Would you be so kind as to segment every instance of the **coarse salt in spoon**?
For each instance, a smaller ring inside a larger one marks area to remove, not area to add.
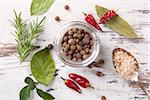
[[[125,50],[121,48],[117,48],[113,50],[112,54],[112,58],[114,66],[117,72],[117,74],[118,72],[120,76],[126,80],[128,80],[136,82],[141,89],[146,93],[149,99],[150,100],[150,94],[145,88],[141,82],[139,82],[138,78],[138,74],[139,66],[138,62],[134,56],[132,54]]]

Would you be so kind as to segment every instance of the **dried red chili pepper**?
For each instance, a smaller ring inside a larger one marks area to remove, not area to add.
[[[61,76],[61,79],[63,79],[65,84],[66,84],[66,86],[76,91],[81,94],[81,90],[77,85],[76,83],[69,79],[66,79],[62,78]]]
[[[103,32],[102,30],[96,21],[94,17],[90,14],[83,13],[85,16],[85,21],[93,26],[97,29]]]
[[[109,12],[108,10],[100,20],[99,23],[100,24],[104,23],[112,18],[117,15],[115,11],[113,10],[109,10]]]
[[[69,76],[72,80],[76,81],[81,87],[86,88],[90,87],[94,89],[94,87],[91,87],[90,82],[88,81],[89,80],[81,76],[74,73],[70,73]]]

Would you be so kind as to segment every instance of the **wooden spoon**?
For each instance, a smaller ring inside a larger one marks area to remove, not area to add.
[[[147,95],[149,99],[150,100],[150,93],[145,88],[141,82],[139,82],[138,76],[139,66],[138,62],[134,56],[132,54],[125,50],[121,48],[117,48],[113,50],[112,54],[112,58],[114,66],[117,72],[117,74],[118,72],[120,76],[126,80],[128,80],[136,82],[136,83]]]

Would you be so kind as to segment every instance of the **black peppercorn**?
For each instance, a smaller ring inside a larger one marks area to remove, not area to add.
[[[58,16],[56,16],[55,19],[57,22],[60,21],[60,17]]]
[[[48,46],[49,49],[52,49],[53,47],[52,43],[51,45],[50,43]]]
[[[71,8],[67,5],[66,4],[64,8],[67,10],[69,10]]]

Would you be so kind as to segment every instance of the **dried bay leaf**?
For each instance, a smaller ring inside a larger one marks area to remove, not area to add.
[[[36,88],[35,83],[30,77],[26,77],[25,79],[25,83],[27,83],[31,91],[32,90]]]
[[[51,94],[44,92],[44,91],[37,88],[36,90],[38,95],[42,98],[44,99],[42,100],[54,100],[55,99]]]
[[[56,0],[32,0],[31,7],[30,6],[30,11],[31,15],[39,15],[47,11],[48,11],[48,10],[54,2]]]
[[[48,48],[46,48],[34,54],[33,58],[32,56],[31,65],[31,70],[33,75],[37,81],[45,85],[47,85],[51,83],[53,81],[55,72],[55,63],[50,53]]]
[[[19,97],[20,95],[20,100],[30,100],[31,91],[32,93],[33,91],[36,87],[34,82],[30,77],[26,77],[25,79],[25,83],[29,84],[28,85],[21,89],[20,93]]]
[[[119,34],[124,36],[128,38],[137,38],[137,36],[132,27],[122,18],[121,18],[119,15],[114,17],[110,20],[109,20],[105,23],[107,27],[108,27],[119,33]],[[98,5],[95,6],[97,14],[100,18],[109,10],[105,8]]]
[[[29,87],[30,86],[25,86],[20,92],[20,100],[29,100],[30,96],[30,91],[31,91]]]

